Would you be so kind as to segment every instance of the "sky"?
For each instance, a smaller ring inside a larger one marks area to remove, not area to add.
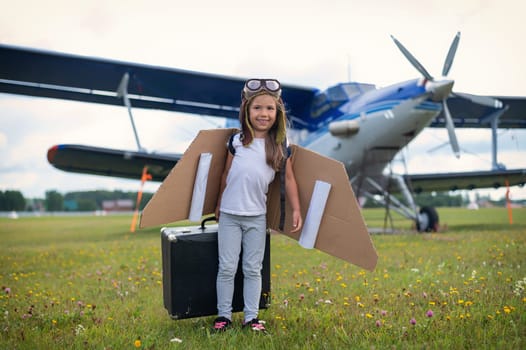
[[[526,96],[526,55],[524,14],[526,10],[526,2],[520,0],[464,1],[378,0],[361,1],[349,0],[271,0],[255,2],[234,0],[154,1],[61,1],[0,1],[3,5],[0,14],[0,42],[5,44],[245,78],[254,77],[276,77],[283,83],[324,89],[338,83],[350,80],[384,86],[419,77],[418,73],[403,56],[390,38],[391,34],[401,41],[432,75],[439,76],[450,44],[457,31],[461,32],[460,44],[448,77],[455,80],[454,91],[497,96]],[[19,190],[28,198],[43,198],[48,190],[65,192],[96,189],[138,191],[141,181],[68,173],[53,168],[46,160],[47,149],[56,144],[70,143],[133,150],[137,148],[126,108],[51,99],[0,94],[0,190]],[[460,159],[455,158],[449,146],[439,148],[447,139],[447,131],[440,129],[432,129],[424,132],[405,149],[393,166],[396,171],[414,173],[483,170],[491,169],[491,130],[456,129],[462,151]],[[223,126],[223,120],[168,112],[132,109],[142,146],[151,152],[183,152],[199,130]],[[526,130],[499,130],[498,161],[509,169],[526,168]],[[513,187],[511,193],[512,199],[526,199],[526,188]],[[504,195],[504,189],[478,192],[496,199]],[[147,183],[144,190],[154,192],[159,183]]]

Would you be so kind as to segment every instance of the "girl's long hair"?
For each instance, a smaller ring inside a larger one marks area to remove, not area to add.
[[[283,144],[286,139],[286,124],[287,118],[284,104],[282,99],[263,91],[262,93],[252,96],[248,99],[243,98],[240,108],[239,119],[242,131],[241,137],[242,145],[247,146],[254,140],[254,131],[249,119],[249,109],[251,104],[255,97],[265,94],[273,97],[276,103],[276,120],[267,134],[265,142],[266,160],[268,165],[276,171],[280,170],[282,165],[286,158],[284,153]]]

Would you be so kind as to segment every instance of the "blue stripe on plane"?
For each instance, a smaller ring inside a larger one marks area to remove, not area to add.
[[[391,110],[406,100],[399,100],[393,101],[391,100],[386,103],[378,104],[379,105],[373,104],[371,108],[367,108],[360,112],[349,114],[345,114],[340,117],[329,120],[318,128],[314,132],[310,133],[308,137],[300,143],[302,146],[306,146],[323,135],[329,132],[328,127],[331,121],[336,121],[351,120],[356,119],[362,116],[362,114],[368,115],[374,113]],[[442,109],[442,104],[430,101],[424,101],[414,108],[416,109],[423,110],[440,112]]]

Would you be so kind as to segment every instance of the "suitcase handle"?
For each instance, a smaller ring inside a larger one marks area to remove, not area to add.
[[[217,221],[217,218],[214,216],[206,218],[203,220],[202,219],[201,226],[201,230],[205,230],[205,223],[211,221]]]

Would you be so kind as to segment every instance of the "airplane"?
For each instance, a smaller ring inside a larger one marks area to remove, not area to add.
[[[396,46],[421,75],[421,77],[380,88],[368,83],[350,82],[339,83],[324,90],[311,87],[282,84],[282,97],[286,104],[290,121],[289,138],[291,142],[340,161],[344,164],[356,197],[375,201],[413,221],[418,232],[438,231],[439,217],[435,207],[417,207],[413,193],[523,185],[526,181],[526,169],[507,169],[497,161],[497,128],[526,128],[526,97],[482,96],[453,91],[454,80],[447,78],[461,37],[459,31],[453,39],[444,63],[441,78],[436,79],[424,67],[395,37],[391,36]],[[164,110],[224,118],[228,126],[237,126],[241,90],[246,79],[220,75],[68,54],[0,44],[0,92],[114,105],[123,105],[127,108],[137,144],[138,151],[110,149],[84,145],[62,144],[53,146],[46,152],[49,163],[63,171],[136,179],[140,179],[145,165],[153,181],[162,181],[183,155],[148,152],[141,145],[133,118],[132,107]],[[452,150],[457,157],[461,152],[454,128],[492,128],[492,168],[488,170],[450,173],[394,174],[388,171],[389,165],[402,150],[427,127],[447,129]],[[392,193],[402,193],[399,199]]]

